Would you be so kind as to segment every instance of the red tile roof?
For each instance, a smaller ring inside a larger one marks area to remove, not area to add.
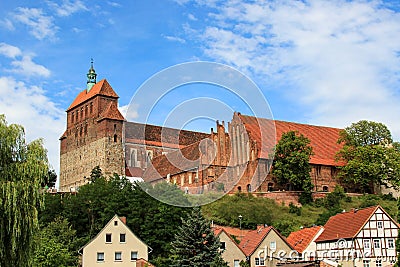
[[[125,170],[125,175],[128,177],[142,177],[143,173],[143,170],[139,167],[126,167]]]
[[[227,232],[229,231],[226,231],[226,227],[216,226],[212,228],[213,231],[215,236],[219,236],[222,232],[225,232],[225,233],[228,237],[239,249],[240,250],[244,253],[240,246],[236,242],[232,237],[230,233]],[[239,228],[238,230],[240,230]]]
[[[68,111],[82,103],[88,100],[97,95],[101,95],[110,97],[114,98],[118,98],[118,96],[107,81],[108,80],[104,79],[94,85],[88,93],[86,89],[79,93],[78,95],[72,103],[67,110]]]
[[[187,146],[206,138],[210,137],[210,134],[185,130],[171,128],[167,127],[157,126],[149,124],[144,124],[132,122],[125,122],[125,137],[127,142],[144,144],[148,145],[159,146],[164,146],[168,147],[177,148]]]
[[[290,245],[296,250],[300,253],[302,253],[308,246],[316,236],[321,229],[324,227],[320,226],[313,226],[315,227],[305,228],[295,232],[293,232],[288,236],[287,240]]]
[[[225,232],[227,232],[231,237],[231,235],[235,236],[238,240],[241,240],[243,235],[244,236],[248,234],[247,233],[252,231],[252,230],[236,228],[235,227],[223,226],[215,225],[214,229],[215,228],[218,229],[222,229],[223,228]]]
[[[324,231],[315,241],[318,242],[333,240],[341,239],[354,238],[379,207],[383,210],[380,206],[374,206],[367,208],[358,210],[356,209],[348,212],[344,212],[331,217],[330,217],[324,227]]]
[[[168,174],[176,174],[188,170],[194,169],[200,165],[201,155],[199,148],[200,141],[179,150],[171,152],[170,153],[153,158],[149,167],[145,171],[143,175],[143,179],[147,182],[167,177]]]
[[[239,116],[251,138],[257,142],[257,146],[260,152],[259,158],[269,158],[273,147],[276,145],[282,136],[282,134],[291,131],[296,131],[308,138],[313,149],[313,154],[310,159],[310,164],[317,164],[335,166],[345,165],[343,162],[336,162],[335,159],[336,154],[343,146],[337,143],[341,129],[328,127],[311,125],[289,122],[266,119],[243,115],[239,113]],[[275,134],[276,138],[275,143],[272,143],[273,141],[270,137]]]
[[[290,248],[291,246],[286,240],[286,238],[281,235],[274,227],[270,226],[266,227],[260,227],[256,230],[249,231],[243,238],[240,243],[239,246],[245,254],[247,256],[251,256],[259,246],[266,237],[270,231],[274,231],[277,235],[281,237],[283,241],[285,241]]]
[[[117,107],[117,104],[114,102],[110,102],[106,108],[100,115],[98,121],[100,121],[104,119],[110,119],[124,121],[125,119],[120,112]]]

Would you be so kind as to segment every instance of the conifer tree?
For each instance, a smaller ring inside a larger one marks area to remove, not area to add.
[[[43,197],[41,191],[41,184],[44,178],[48,173],[49,167],[45,149],[44,149],[42,140],[35,140],[28,144],[25,141],[25,136],[23,126],[12,124],[8,126],[4,115],[0,115],[0,266],[4,267],[13,266],[29,266],[31,260],[34,236],[35,231],[38,229],[38,209],[41,205]]]
[[[216,266],[216,263],[220,263],[218,266],[226,266],[223,262],[221,263],[220,245],[219,238],[215,236],[210,226],[210,223],[202,215],[200,208],[194,208],[191,214],[186,218],[182,219],[182,224],[179,228],[178,232],[175,236],[175,241],[172,242],[172,253],[175,257],[174,266],[187,267],[207,267]]]

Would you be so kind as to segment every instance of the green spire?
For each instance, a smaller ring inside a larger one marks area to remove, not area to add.
[[[91,66],[87,74],[87,91],[88,93],[91,89],[96,83],[96,78],[97,74],[96,74],[94,69],[93,66],[93,59],[91,59]]]

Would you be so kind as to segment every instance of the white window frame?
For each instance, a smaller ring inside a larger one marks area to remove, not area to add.
[[[138,251],[131,251],[131,261],[136,261],[138,258]],[[136,255],[136,257],[132,257],[135,255]]]
[[[97,254],[96,261],[99,262],[104,262],[105,258],[105,256],[104,252],[97,252]],[[102,255],[102,257],[99,256]]]
[[[381,248],[380,239],[375,239],[373,240],[374,248]]]
[[[239,260],[235,259],[233,263],[233,266],[235,267],[239,267],[240,265],[240,264]]]
[[[371,249],[371,243],[369,239],[364,239],[363,242],[363,248],[366,249]]]
[[[119,239],[120,243],[126,243],[126,233],[120,233],[120,235]],[[124,236],[124,241],[121,241],[121,237]]]
[[[272,250],[276,250],[276,241],[271,241],[270,244],[270,249]]]
[[[114,254],[114,260],[117,261],[122,261],[122,252],[120,251],[116,251]],[[117,258],[117,255],[119,255],[119,258]]]
[[[110,233],[106,233],[105,238],[105,242],[108,243],[112,243],[112,234]],[[107,241],[107,237],[110,236],[110,241]]]
[[[395,247],[395,243],[393,238],[389,238],[387,242],[388,242],[387,245],[388,248],[390,249],[394,249]]]

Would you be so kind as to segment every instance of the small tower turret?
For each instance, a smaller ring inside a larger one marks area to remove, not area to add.
[[[93,65],[93,59],[91,59],[91,66],[87,74],[87,91],[88,93],[95,84],[96,84],[96,80],[97,74],[95,72]]]

